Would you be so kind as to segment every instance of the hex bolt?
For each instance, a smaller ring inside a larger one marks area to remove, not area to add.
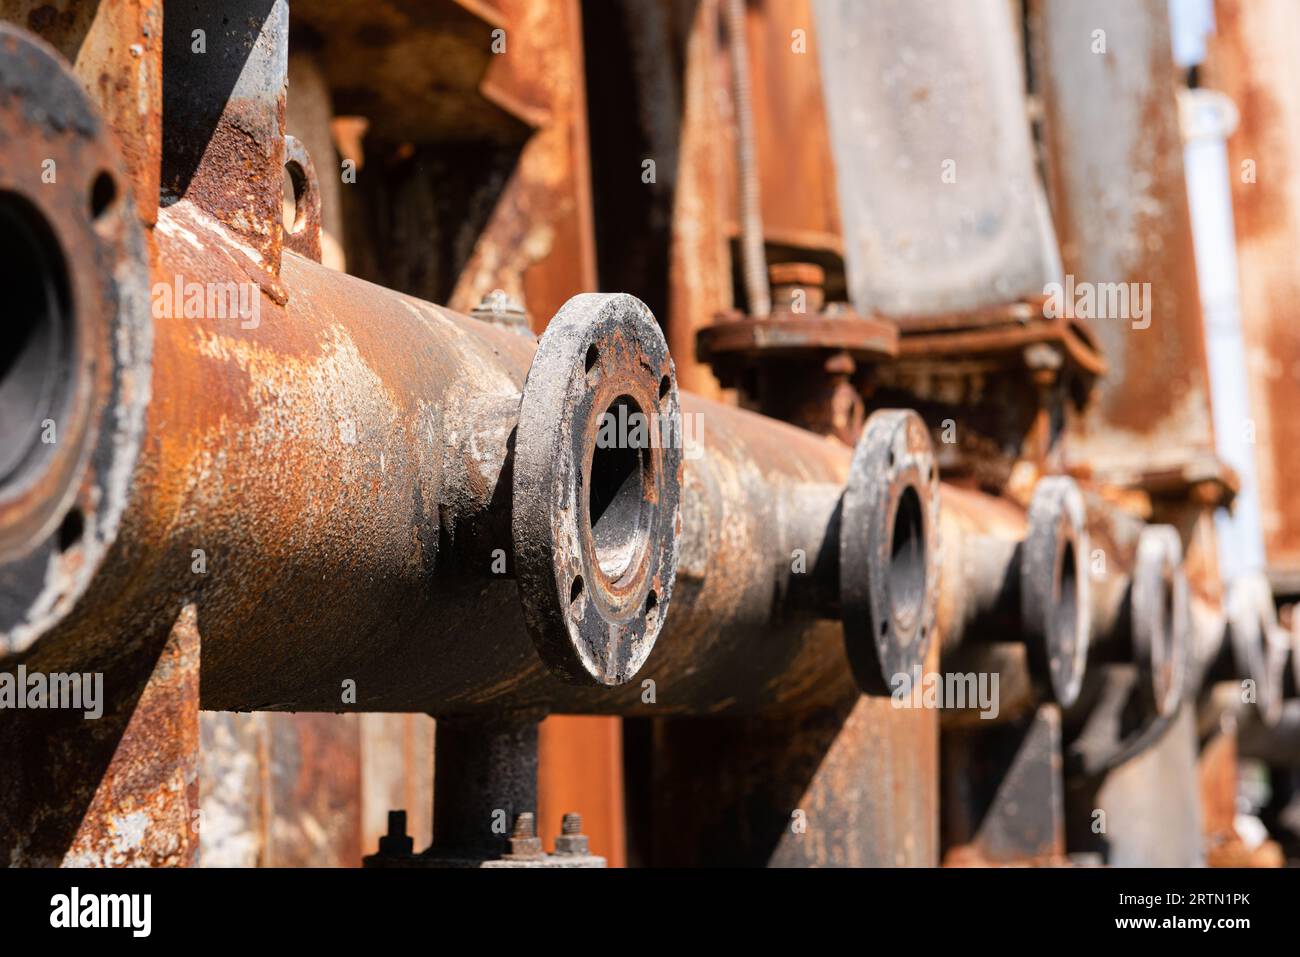
[[[561,833],[555,840],[555,851],[556,855],[577,856],[584,856],[589,854],[588,837],[582,833],[582,819],[580,814],[575,812],[564,813],[562,820]]]
[[[479,320],[507,328],[532,339],[533,334],[530,328],[527,313],[523,305],[500,289],[495,289],[485,295],[478,305],[470,311],[470,315]]]
[[[389,810],[388,815],[388,830],[386,835],[381,837],[379,841],[379,854],[408,854],[413,853],[413,840],[406,832],[406,810]]]
[[[543,856],[541,840],[536,836],[535,815],[531,812],[522,812],[516,816],[509,840],[510,849],[507,856],[517,858],[521,857],[532,858]]]

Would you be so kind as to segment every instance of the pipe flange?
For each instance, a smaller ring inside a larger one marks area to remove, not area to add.
[[[1234,580],[1229,590],[1227,605],[1228,630],[1234,660],[1240,675],[1254,682],[1256,707],[1263,723],[1274,725],[1281,718],[1283,673],[1285,668],[1286,638],[1278,623],[1271,585],[1263,574],[1245,574]]]
[[[1139,535],[1131,587],[1131,629],[1134,655],[1141,675],[1140,690],[1146,705],[1161,717],[1172,716],[1182,701],[1190,642],[1190,599],[1188,583],[1182,563],[1182,544],[1177,530],[1170,525],[1152,525],[1144,528]]]
[[[47,43],[11,25],[0,24],[0,201],[0,235],[4,244],[6,319],[0,342],[0,655],[23,652],[67,615],[89,586],[117,534],[140,450],[150,389],[152,330],[149,302],[149,268],[144,233],[132,200],[132,182],[109,130],[69,67]]]
[[[521,402],[513,468],[513,534],[516,571],[528,629],[542,660],[556,674],[576,682],[615,685],[629,681],[648,657],[666,617],[676,569],[680,531],[679,501],[682,472],[681,419],[674,367],[661,331],[649,309],[632,295],[581,294],[569,300],[545,329],[530,369]]]
[[[1028,513],[1028,531],[1021,550],[1020,571],[1021,620],[1031,668],[1059,705],[1069,708],[1079,695],[1085,671],[1090,632],[1090,608],[1088,568],[1088,541],[1083,498],[1074,480],[1062,475],[1042,478],[1035,487]]]
[[[900,674],[912,679],[914,669],[923,667],[933,637],[940,567],[939,517],[939,478],[928,429],[916,413],[909,410],[883,410],[872,413],[854,450],[841,510],[840,539],[840,589],[847,655],[859,686],[868,694],[890,694]]]

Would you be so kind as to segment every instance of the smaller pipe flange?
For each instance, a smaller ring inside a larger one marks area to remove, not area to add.
[[[542,334],[524,387],[514,448],[512,525],[517,576],[528,629],[543,662],[557,675],[577,682],[616,685],[630,680],[647,658],[665,621],[675,575],[680,529],[679,505],[683,454],[680,410],[674,367],[661,331],[649,309],[632,295],[583,294],[568,300]]]
[[[1190,599],[1188,583],[1182,564],[1183,554],[1181,540],[1176,529],[1168,525],[1150,525],[1139,533],[1131,589],[1131,628],[1133,652],[1142,677],[1140,688],[1145,704],[1161,717],[1173,715],[1182,700],[1190,643]]]
[[[1049,689],[1054,700],[1064,708],[1073,704],[1079,695],[1084,675],[1090,635],[1089,555],[1083,498],[1074,480],[1064,476],[1049,476],[1037,482],[1028,512],[1028,531],[1021,550],[1020,574],[1021,620],[1030,664],[1037,679]]]
[[[914,670],[923,667],[934,630],[940,562],[938,473],[927,428],[921,418],[911,410],[883,410],[872,413],[854,450],[841,510],[840,541],[840,590],[847,655],[860,688],[868,694],[891,694],[901,674],[912,680]]]
[[[1254,682],[1255,704],[1261,719],[1267,725],[1274,725],[1281,718],[1283,673],[1285,666],[1285,637],[1278,624],[1271,585],[1262,574],[1254,573],[1236,578],[1230,587],[1227,602],[1228,631],[1234,660],[1241,676]]]

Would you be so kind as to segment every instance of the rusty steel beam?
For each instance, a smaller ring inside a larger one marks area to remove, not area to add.
[[[1112,370],[1099,384],[1097,399],[1071,426],[1067,458],[1098,478],[1132,486],[1173,485],[1174,495],[1200,482],[1226,482],[1225,472],[1214,455],[1206,354],[1182,153],[1167,5],[1159,0],[1111,0],[1083,5],[1061,0],[1036,0],[1031,18],[1036,77],[1043,106],[1043,136],[1049,191],[1068,289],[1100,291],[1091,316],[1091,329]],[[1130,293],[1128,311],[1109,305],[1108,289]]]
[[[933,709],[899,709],[890,698],[849,693],[828,704],[789,714],[677,719],[654,722],[651,757],[652,831],[649,863],[655,866],[885,867],[938,865],[939,736]],[[933,670],[938,646],[933,645],[923,667]]]
[[[1066,789],[1067,844],[1072,852],[1097,854],[1104,865],[1119,867],[1203,867],[1202,812],[1196,772],[1198,740],[1194,704],[1189,702],[1180,708],[1167,730],[1149,746],[1099,775],[1068,774]]]
[[[922,4],[894,0],[866,5],[847,0],[814,0],[813,9],[844,226],[846,263],[851,301],[859,314],[895,317],[906,330],[916,316],[969,311],[1039,298],[1060,269],[1034,157],[1024,102],[1024,71],[1012,6],[1002,0],[947,0]]]
[[[1249,390],[1250,420],[1240,426],[1249,430],[1256,464],[1265,558],[1271,579],[1281,594],[1300,593],[1300,512],[1290,503],[1290,480],[1296,469],[1295,451],[1300,445],[1300,423],[1286,412],[1297,403],[1294,371],[1288,363],[1300,347],[1296,323],[1297,280],[1293,268],[1295,238],[1300,232],[1300,193],[1290,173],[1300,145],[1300,99],[1292,80],[1300,23],[1295,6],[1282,0],[1251,2],[1220,0],[1215,4],[1216,29],[1210,38],[1203,76],[1205,85],[1229,96],[1240,118],[1227,142],[1228,169],[1236,243],[1241,332],[1246,350],[1245,379]]]
[[[941,826],[944,866],[1060,865],[1065,862],[1065,806],[1062,770],[1058,757],[1061,749],[1061,715],[1056,705],[1041,705],[1021,721],[989,727],[971,725],[946,732],[942,748],[943,813]]]
[[[289,10],[287,0],[233,0],[218,7],[198,0],[168,0],[163,47],[163,140],[161,182],[164,207],[185,196],[219,218],[253,253],[245,258],[271,276],[278,273],[283,237],[281,202],[286,157],[284,127],[287,82]]]

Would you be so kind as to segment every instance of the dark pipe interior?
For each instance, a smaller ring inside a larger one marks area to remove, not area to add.
[[[54,439],[58,438],[59,417],[73,384],[73,355],[74,337],[66,262],[49,224],[30,202],[14,193],[0,192],[0,280],[5,291],[7,319],[0,340],[0,486],[18,483],[35,470],[52,444],[42,442],[46,419],[55,421]]]
[[[922,503],[915,487],[909,486],[900,495],[894,518],[888,579],[891,613],[892,618],[901,631],[908,632],[920,618],[926,588],[926,555]]]
[[[630,397],[622,396],[615,401],[603,415],[612,417],[613,428],[598,429],[598,438],[593,455],[588,486],[590,523],[597,561],[604,576],[615,582],[636,565],[635,558],[645,547],[648,534],[650,503],[646,495],[650,484],[650,461],[649,424],[644,422],[640,429],[635,428],[640,409]],[[601,434],[615,436],[617,440],[611,443],[600,441]]]

